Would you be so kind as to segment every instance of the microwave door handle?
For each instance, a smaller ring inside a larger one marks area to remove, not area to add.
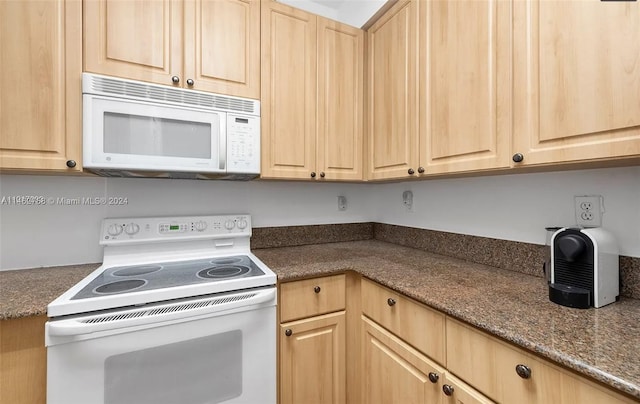
[[[226,133],[219,132],[219,169],[222,170],[226,170],[226,160],[227,156],[226,143],[227,139],[226,138]]]

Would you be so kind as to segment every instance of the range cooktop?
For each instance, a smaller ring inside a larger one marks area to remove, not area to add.
[[[250,215],[216,215],[211,216],[154,217],[140,218],[111,218],[103,220],[99,241],[104,248],[103,264],[48,305],[48,316],[55,317],[78,314],[201,296],[260,288],[276,288],[276,275],[250,251],[251,219]]]
[[[162,262],[139,265],[117,266],[106,269],[75,295],[71,298],[72,300],[127,293],[135,291],[143,291],[202,283],[219,282],[231,279],[238,279],[264,275],[263,271],[246,255],[231,256],[184,261],[174,262]]]

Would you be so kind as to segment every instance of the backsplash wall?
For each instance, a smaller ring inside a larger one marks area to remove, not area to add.
[[[63,205],[56,202],[42,206],[25,206],[0,203],[0,270],[98,262],[102,261],[102,248],[97,244],[101,221],[105,217],[196,215],[251,213],[254,227],[262,227],[317,224],[367,222],[371,214],[368,210],[369,184],[347,184],[255,181],[247,182],[105,178],[95,177],[0,175],[0,199],[15,196],[42,196],[49,198],[115,197],[128,199],[124,205]],[[337,195],[345,195],[348,200],[348,211],[338,211]]]
[[[22,206],[0,203],[0,270],[96,262],[101,262],[102,250],[98,243],[100,221],[106,217],[189,215],[244,212],[252,214],[254,227],[294,226],[315,224],[375,222],[538,244],[545,243],[545,226],[574,224],[573,195],[592,194],[604,195],[605,212],[602,224],[617,236],[622,256],[640,257],[640,167],[620,168],[419,181],[377,184],[349,184],[270,181],[235,182],[144,179],[111,179],[95,177],[0,175],[0,198],[25,195],[74,198],[111,196],[127,198],[127,204],[120,206],[86,206],[68,205]],[[414,212],[407,212],[402,202],[403,190],[412,190],[414,194]],[[337,210],[337,195],[348,196],[348,210],[343,212]]]
[[[640,167],[631,167],[477,177],[381,184],[376,187],[376,197],[372,199],[374,216],[369,220],[375,222],[537,244],[545,244],[547,226],[575,226],[574,195],[603,195],[605,211],[602,225],[616,236],[621,255],[640,257]],[[402,193],[407,190],[413,191],[413,212],[407,211],[402,201]]]

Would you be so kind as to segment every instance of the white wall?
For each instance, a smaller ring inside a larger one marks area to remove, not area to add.
[[[544,226],[569,226],[575,224],[574,207],[574,195],[596,194],[604,196],[604,210],[602,225],[617,236],[621,254],[640,257],[640,167],[493,176],[397,183],[377,185],[372,221],[393,224],[540,244],[544,244],[546,234]],[[402,202],[402,193],[406,190],[412,190],[414,197],[414,212],[408,212]]]
[[[334,20],[359,28],[363,26],[388,0],[278,0],[279,2]]]
[[[13,175],[0,175],[0,198],[23,195],[70,198],[112,196],[129,198],[125,206],[17,206],[0,203],[0,269],[10,269],[95,262],[101,262],[102,252],[98,244],[98,233],[101,220],[106,217],[188,215],[247,212],[251,214],[254,227],[361,222],[372,221],[540,244],[545,242],[545,226],[574,225],[573,195],[603,194],[606,211],[602,224],[616,235],[623,255],[640,257],[640,167],[494,176],[381,184],[343,184],[263,181],[241,182],[148,179],[122,179]],[[414,212],[407,212],[402,203],[403,190],[412,190],[414,194]],[[349,207],[344,213],[337,210],[337,195],[347,195]]]
[[[0,269],[12,269],[96,262],[102,262],[102,248],[97,244],[101,220],[108,217],[191,215],[239,213],[251,213],[254,227],[281,226],[307,224],[345,223],[369,221],[372,214],[368,210],[368,184],[343,184],[257,181],[247,182],[97,178],[13,175],[1,175],[0,180],[0,199],[13,196],[32,195],[57,198],[100,197],[126,197],[129,204],[121,206],[85,206],[49,204],[42,206],[19,206],[0,203]],[[337,211],[337,195],[345,195],[348,200],[348,211]]]

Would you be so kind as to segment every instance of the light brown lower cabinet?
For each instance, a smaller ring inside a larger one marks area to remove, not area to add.
[[[590,403],[607,404],[636,402],[570,372],[474,328],[447,317],[446,325],[447,369],[492,399],[498,402],[523,404],[532,403]]]
[[[46,349],[44,343],[44,327],[47,317],[41,316],[27,317],[0,321],[0,404],[44,404],[46,400]]]
[[[366,317],[362,315],[362,342],[363,368],[361,373],[362,377],[362,395],[364,403],[395,403],[412,404],[441,403],[443,398],[442,384],[444,369],[399,338]]]
[[[280,324],[279,379],[280,403],[341,403],[348,402],[374,404],[410,404],[414,403],[455,404],[517,403],[556,404],[593,403],[604,404],[632,403],[637,401],[504,341],[454,319],[368,279],[348,273],[344,275],[331,276],[280,284]]]
[[[282,324],[280,328],[280,404],[313,404],[346,403],[345,323],[345,312],[341,311]]]
[[[447,371],[444,375],[443,386],[443,392],[445,396],[441,404],[483,404],[494,403],[492,401],[467,384]]]

